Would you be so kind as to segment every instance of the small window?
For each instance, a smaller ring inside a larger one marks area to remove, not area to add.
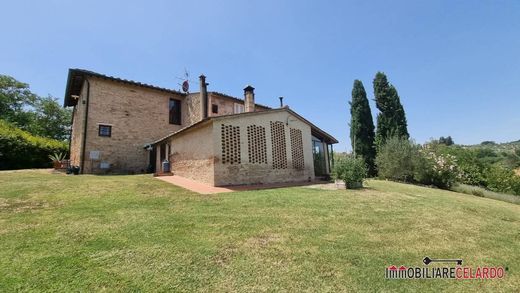
[[[218,114],[218,105],[214,104],[212,104],[212,113],[217,114]]]
[[[169,99],[169,123],[172,124],[181,125],[181,101],[173,99]]]
[[[236,114],[243,113],[244,111],[244,105],[242,104],[235,103],[234,106],[234,113]]]
[[[99,136],[106,137],[111,137],[111,130],[112,126],[108,125],[101,125],[100,123],[99,128],[99,133],[98,131]]]

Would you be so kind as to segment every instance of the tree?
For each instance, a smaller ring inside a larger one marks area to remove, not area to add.
[[[404,109],[402,105],[396,88],[388,82],[385,74],[381,72],[378,72],[375,77],[373,82],[376,105],[380,112],[377,117],[376,144],[379,147],[384,144],[387,138],[394,136],[400,137],[406,139],[410,138],[407,128],[407,122]]]
[[[29,85],[18,81],[12,77],[5,75],[0,75],[0,116],[1,118],[22,129],[27,130],[29,125],[33,124],[34,112],[29,111],[34,105],[38,97],[29,90]]]
[[[439,143],[442,144],[447,145],[445,146],[450,146],[454,144],[454,142],[451,136],[445,137],[441,136],[439,139]]]
[[[18,81],[12,77],[5,75],[0,75],[0,118],[21,129],[29,132],[35,135],[61,140],[66,139],[69,133],[71,114],[71,110],[62,108],[55,98],[51,97],[40,97],[30,91],[28,84]]]
[[[361,157],[364,161],[368,169],[368,174],[372,176],[376,175],[375,160],[376,152],[374,142],[375,137],[373,120],[369,104],[364,87],[361,81],[355,80],[353,85],[352,94],[352,101],[350,102],[351,110],[350,137],[354,154]]]
[[[56,98],[50,96],[45,98],[39,98],[35,106],[35,122],[31,127],[31,132],[37,135],[58,140],[66,140],[70,132],[71,116],[70,110],[61,107]]]
[[[413,182],[416,169],[416,164],[422,162],[419,150],[419,146],[404,137],[392,136],[386,139],[385,143],[380,146],[377,153],[376,162],[378,169],[378,176],[383,179],[388,179],[409,182]]]

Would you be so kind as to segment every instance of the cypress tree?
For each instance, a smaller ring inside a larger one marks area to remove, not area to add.
[[[402,105],[397,91],[394,86],[389,83],[385,74],[381,72],[378,72],[375,77],[373,82],[376,105],[380,112],[377,117],[376,144],[378,147],[385,143],[386,139],[390,137],[395,136],[408,139],[409,135],[407,128],[407,122],[404,109]]]
[[[375,129],[369,104],[364,87],[361,81],[355,80],[353,85],[352,94],[352,101],[350,102],[351,110],[350,136],[353,150],[356,155],[362,157],[368,168],[368,172],[371,176],[375,175],[375,158],[376,154],[374,142],[375,135],[374,130]]]

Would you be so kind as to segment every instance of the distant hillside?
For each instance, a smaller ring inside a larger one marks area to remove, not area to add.
[[[498,163],[504,166],[514,170],[518,174],[520,174],[519,167],[520,169],[520,140],[515,141],[504,143],[498,143],[491,141],[485,141],[479,144],[475,145],[462,145],[463,148],[469,149],[473,150],[477,152],[477,156],[482,163],[489,164],[494,164]]]
[[[474,148],[484,148],[491,149],[499,153],[502,152],[512,152],[520,148],[520,140],[510,142],[502,143],[497,143],[493,141],[483,141],[482,143],[475,145],[463,145],[463,147]]]

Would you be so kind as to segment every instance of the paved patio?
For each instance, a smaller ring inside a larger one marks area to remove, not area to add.
[[[189,190],[201,194],[213,194],[229,192],[242,191],[265,189],[278,188],[297,186],[308,186],[325,185],[329,182],[322,181],[282,183],[272,184],[246,185],[238,186],[216,187],[212,186],[179,176],[173,175],[171,176],[159,176],[155,178],[175,185]]]

